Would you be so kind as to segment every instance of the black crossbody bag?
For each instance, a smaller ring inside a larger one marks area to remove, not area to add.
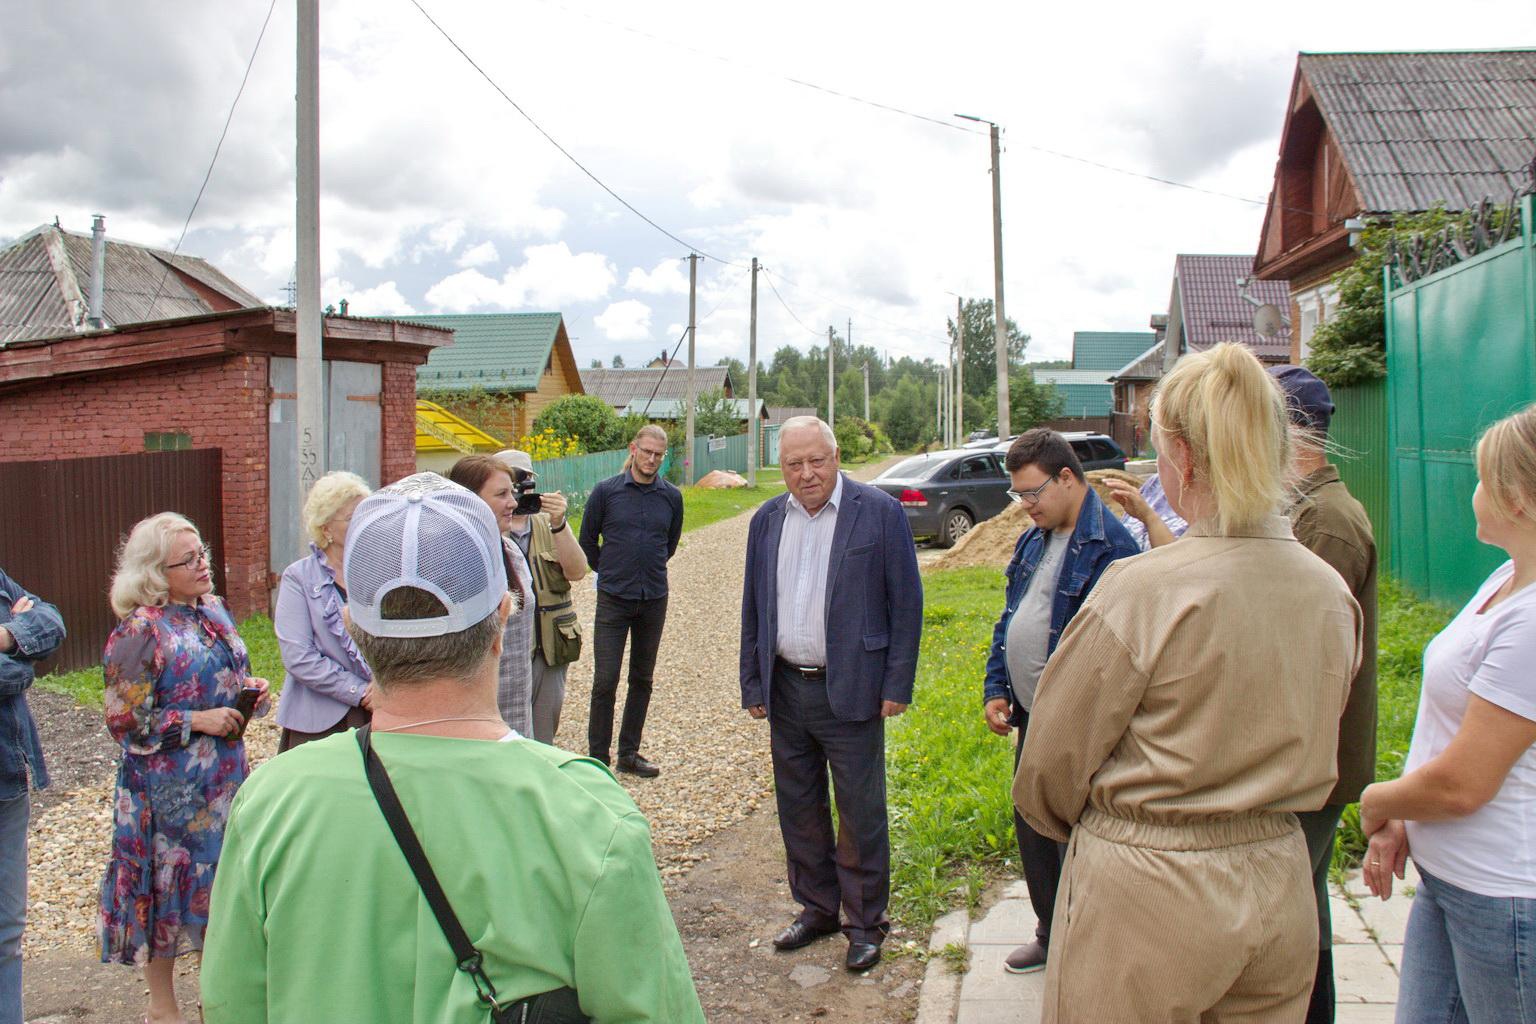
[[[371,727],[365,725],[357,731],[357,741],[362,751],[366,777],[377,803],[455,955],[458,969],[471,977],[480,1000],[488,1008],[493,1024],[591,1024],[591,1019],[581,1011],[575,989],[566,987],[535,995],[513,1003],[502,1002],[483,967],[483,956],[467,936],[452,909],[406,815],[384,767],[372,750],[370,740]]]

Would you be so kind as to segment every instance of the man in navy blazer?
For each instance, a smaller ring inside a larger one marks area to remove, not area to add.
[[[881,944],[888,930],[889,850],[884,761],[884,719],[901,714],[911,702],[922,623],[922,591],[913,540],[902,509],[890,495],[842,476],[838,469],[839,452],[830,426],[813,416],[788,419],[780,432],[780,462],[789,493],[766,502],[751,520],[746,557],[740,659],[742,705],[755,718],[769,720],[778,811],[792,894],[803,911],[773,942],[779,950],[795,949],[842,929],[848,937],[847,969],[863,971],[879,962]],[[836,794],[841,834],[834,836],[828,792],[829,770]]]

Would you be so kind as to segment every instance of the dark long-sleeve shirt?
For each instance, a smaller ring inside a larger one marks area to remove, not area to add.
[[[589,496],[583,512],[579,542],[593,571],[598,574],[597,585],[601,591],[633,601],[659,598],[668,594],[666,563],[675,552],[682,532],[683,504],[680,490],[659,476],[649,484],[637,483],[627,470],[598,483]]]

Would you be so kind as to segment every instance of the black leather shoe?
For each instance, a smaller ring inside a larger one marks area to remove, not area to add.
[[[621,756],[616,763],[618,771],[636,775],[643,778],[654,778],[660,775],[660,768],[638,754],[627,756]]]
[[[846,969],[852,972],[859,972],[866,971],[874,967],[881,960],[881,949],[880,944],[850,941],[846,961]]]
[[[837,933],[840,929],[836,926],[825,928],[818,928],[797,920],[790,925],[772,940],[774,945],[779,951],[789,951],[801,948],[821,938]]]

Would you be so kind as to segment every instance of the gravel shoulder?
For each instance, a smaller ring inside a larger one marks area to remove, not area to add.
[[[767,728],[740,709],[737,663],[744,552],[750,513],[685,534],[669,568],[671,595],[642,751],[663,769],[655,781],[618,776],[650,822],[656,856],[708,1016],[713,1022],[826,1018],[862,1024],[909,1020],[915,1011],[920,967],[912,957],[895,957],[863,977],[851,977],[840,967],[846,944],[836,938],[791,954],[775,954],[769,939],[793,917],[773,802]],[[26,987],[30,1012],[60,1019],[119,1020],[140,1012],[142,985],[132,971],[95,964],[95,901],[110,842],[110,802],[117,752],[96,711],[79,708],[65,697],[34,691],[32,698],[55,783],[34,801]],[[568,676],[565,708],[556,744],[584,753],[592,670],[590,643]],[[253,763],[274,755],[278,730],[267,720],[257,720],[246,735]],[[574,600],[590,639],[596,594],[585,581],[575,587]],[[854,471],[855,478],[871,479],[883,466],[877,464]],[[897,934],[887,948],[894,951],[907,936]]]

